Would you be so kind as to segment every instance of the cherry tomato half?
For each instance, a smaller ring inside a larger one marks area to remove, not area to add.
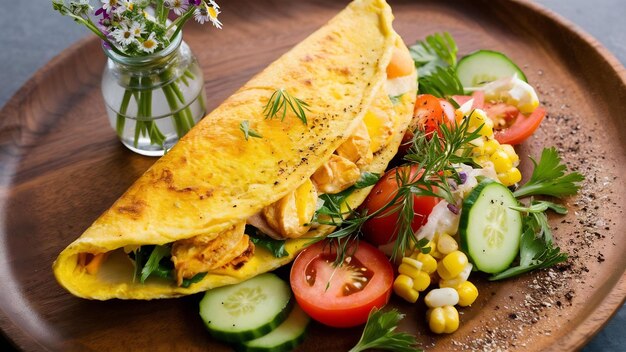
[[[413,117],[413,120],[411,124],[411,130],[415,130],[417,128],[423,131],[428,135],[439,129],[439,125],[444,122],[444,113],[439,98],[429,94],[421,94],[417,96]]]
[[[545,116],[547,111],[541,107],[537,107],[528,117],[520,113],[512,124],[506,129],[494,132],[495,139],[502,144],[507,144],[516,145],[521,143],[533,134],[538,127]]]
[[[314,319],[324,324],[334,327],[351,327],[363,324],[367,321],[368,315],[373,307],[379,308],[385,305],[389,299],[394,278],[393,269],[387,257],[379,250],[365,242],[351,243],[347,251],[347,255],[343,265],[336,268],[333,264],[336,257],[336,252],[327,241],[321,241],[307,248],[300,253],[293,264],[290,275],[290,284],[298,303],[305,312]]]
[[[399,212],[387,213],[383,211],[380,216],[373,217],[364,224],[362,230],[367,241],[376,245],[383,245],[394,241],[397,236],[397,231],[396,226],[399,216]],[[397,171],[406,172],[409,167],[401,167],[392,169],[383,175],[367,197],[362,206],[370,213],[374,212],[386,206],[393,198],[396,194],[399,186],[396,176]],[[439,202],[440,198],[429,196],[413,196],[413,204],[414,216],[411,225],[413,231],[417,231],[425,223],[434,206]],[[410,167],[410,178],[418,178],[420,172],[416,164]]]

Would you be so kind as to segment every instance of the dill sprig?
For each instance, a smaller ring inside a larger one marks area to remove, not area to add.
[[[305,111],[310,111],[307,103],[293,96],[284,88],[280,88],[273,92],[264,108],[263,113],[266,119],[278,118],[279,117],[281,121],[284,121],[288,110],[291,110],[302,123],[307,124],[307,120]]]

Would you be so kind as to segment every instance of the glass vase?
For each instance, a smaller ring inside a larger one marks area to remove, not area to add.
[[[122,143],[132,151],[146,156],[161,156],[169,149],[206,114],[204,80],[202,71],[195,57],[188,46],[182,39],[181,32],[162,50],[145,56],[129,57],[120,55],[105,47],[104,51],[108,58],[104,71],[101,88],[109,121]]]

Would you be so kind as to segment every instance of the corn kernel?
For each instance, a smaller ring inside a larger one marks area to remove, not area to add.
[[[489,159],[489,156],[485,155],[480,155],[482,156],[474,157],[473,159],[477,164],[483,167],[486,167],[487,163],[491,163]]]
[[[444,332],[446,324],[445,315],[442,307],[438,307],[427,311],[427,319],[430,329],[433,333],[440,334]]]
[[[413,289],[414,289],[421,292],[422,291],[426,290],[430,285],[431,281],[430,277],[426,272],[422,271],[420,271],[417,275],[413,277]]]
[[[492,154],[489,159],[493,163],[496,173],[502,173],[507,171],[513,167],[512,161],[509,157],[503,150],[498,150]]]
[[[448,305],[452,306],[457,304],[459,300],[458,292],[452,288],[440,288],[438,289],[433,289],[425,296],[424,301],[426,305],[430,308],[440,307]]]
[[[450,279],[454,277],[459,275],[465,268],[468,263],[468,259],[466,255],[462,252],[457,250],[458,251],[454,251],[447,255],[445,257],[442,261],[443,265],[450,277],[446,277],[439,275],[444,279]]]
[[[439,277],[443,280],[449,280],[455,277],[456,275],[451,274],[444,265],[443,262],[444,261],[439,261],[437,267],[437,273]]]
[[[439,236],[439,240],[437,244],[437,251],[442,254],[446,255],[454,251],[458,250],[458,244],[455,239],[451,236],[447,234],[442,234]]]
[[[506,153],[509,157],[509,158],[514,165],[516,167],[519,162],[519,157],[512,146],[508,144],[502,144],[501,146],[500,144],[500,149]]]
[[[498,141],[494,139],[489,139],[484,145],[484,153],[487,155],[491,155],[499,149],[500,149],[500,145]]]
[[[413,280],[408,276],[402,274],[397,276],[394,282],[393,287],[395,293],[407,301],[412,303],[416,302],[419,296],[419,292],[413,288]]]
[[[478,295],[478,291],[474,284],[468,281],[465,281],[455,288],[459,296],[459,300],[458,305],[464,307],[469,306],[474,303]]]
[[[445,327],[443,333],[452,333],[458,329],[459,325],[459,316],[458,312],[455,307],[449,305],[442,308],[445,321]]]
[[[420,252],[417,256],[417,258],[416,259],[422,263],[422,270],[429,274],[430,274],[434,273],[437,269],[437,262],[434,257],[430,254],[425,254]]]
[[[497,176],[499,181],[504,185],[508,187],[514,185],[521,180],[521,175],[520,170],[514,167],[503,173],[498,173]]]
[[[398,268],[398,272],[411,278],[412,278],[418,275],[418,273],[422,270],[415,268],[415,267],[405,263],[402,263]]]

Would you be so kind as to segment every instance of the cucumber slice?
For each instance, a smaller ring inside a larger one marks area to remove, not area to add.
[[[249,352],[278,352],[291,351],[301,343],[304,339],[306,329],[310,320],[309,316],[296,304],[295,304],[288,317],[282,324],[268,334],[253,340],[247,341],[238,346],[237,350]]]
[[[230,342],[238,342],[250,340],[267,334],[278,326],[286,319],[291,307],[291,291],[289,285],[272,273],[266,273],[240,283],[233,285],[221,287],[207,291],[200,303],[200,315],[211,335],[218,339]]]
[[[510,59],[502,53],[489,50],[479,50],[462,58],[457,64],[457,74],[460,81],[465,88],[474,87],[478,87],[501,78],[510,77],[516,74],[519,79],[527,82],[527,78],[521,69]]]
[[[522,218],[519,212],[508,207],[513,206],[518,206],[518,202],[510,190],[503,185],[487,179],[478,184],[463,202],[459,228],[461,247],[467,253],[477,269],[487,273],[498,273],[508,268],[516,257],[519,251],[520,240],[522,233]]]

